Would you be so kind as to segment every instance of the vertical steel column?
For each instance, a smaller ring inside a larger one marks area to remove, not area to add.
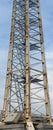
[[[14,0],[13,3],[12,17],[11,29],[10,38],[10,42],[8,56],[8,60],[7,69],[6,80],[5,91],[4,95],[4,99],[3,112],[3,117],[4,119],[7,112],[8,104],[9,100],[8,101],[9,90],[10,86],[11,88],[10,83],[12,71],[11,67],[12,57],[13,45],[14,31],[14,23],[15,13],[15,9],[16,1]],[[9,109],[10,111],[10,108]]]
[[[42,26],[42,22],[40,12],[40,1],[38,0],[38,10],[39,24],[40,34],[40,38],[41,50],[41,54],[42,62],[43,76],[44,86],[45,100],[46,113],[46,117],[49,123],[51,123],[51,119],[50,106],[50,101],[49,96],[48,83],[47,75],[46,66],[45,56],[44,49],[44,42],[43,37]]]
[[[13,3],[12,17],[11,30],[10,39],[10,43],[8,57],[7,71],[6,80],[5,90],[4,101],[4,106],[3,110],[5,114],[5,115],[12,112],[13,111],[15,112],[16,110],[20,112],[21,110],[23,113],[24,99],[24,91],[25,75],[25,1],[23,0],[24,1],[20,0],[14,0]]]
[[[30,49],[29,44],[29,12],[28,14],[29,10],[28,12],[29,6],[29,0],[25,0],[26,11],[25,20],[25,29],[26,33],[25,31],[26,35],[26,44],[25,42],[26,46],[26,53],[25,57],[26,71],[26,78],[25,91],[25,118],[28,119],[30,118],[30,74],[29,61],[29,47]]]

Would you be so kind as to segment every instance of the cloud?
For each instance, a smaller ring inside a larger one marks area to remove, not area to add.
[[[8,50],[9,42],[10,28],[11,20],[11,16],[12,12],[11,14],[12,10],[12,2],[9,3],[9,1],[0,0],[0,109],[2,109],[3,105],[4,90],[5,85],[6,73],[7,64]]]
[[[51,109],[51,113],[53,116],[53,53],[52,48],[51,50],[47,50],[46,55],[46,59],[47,63],[46,61],[47,65],[47,69],[48,81],[49,91],[50,99]]]
[[[48,50],[49,51],[45,53],[46,55],[45,54],[46,57],[46,62],[48,71],[49,70],[53,70],[53,52]]]
[[[53,58],[53,52],[52,51],[48,52],[50,51],[46,52],[46,57],[48,60],[52,60]]]
[[[49,92],[50,98],[51,110],[51,114],[53,117],[53,53],[52,52],[50,53],[46,53],[48,54],[47,57],[47,70],[48,82]]]
[[[7,62],[7,51],[5,49],[1,49],[0,47],[0,109],[2,109],[3,102],[4,92],[5,82],[6,74]]]

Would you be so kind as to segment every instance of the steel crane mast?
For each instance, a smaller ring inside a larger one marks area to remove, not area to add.
[[[7,115],[13,112],[16,113],[14,112],[22,113],[23,118],[23,122],[26,122],[27,124],[31,121],[33,116],[37,117],[40,116],[46,118],[47,122],[48,123],[52,122],[51,121],[50,104],[48,88],[48,84],[46,66],[45,55],[44,44],[42,26],[42,22],[40,12],[40,0],[13,0],[12,18],[11,27],[10,40],[8,56],[7,72],[6,77],[5,92],[4,97],[3,114],[3,118],[5,119]]]

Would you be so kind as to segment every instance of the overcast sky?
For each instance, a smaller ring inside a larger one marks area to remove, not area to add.
[[[1,110],[3,106],[4,86],[5,88],[5,77],[6,75],[7,61],[8,50],[9,42],[10,31],[11,19],[12,5],[12,1],[10,0],[0,0],[0,110]],[[40,0],[41,6],[41,11],[42,19],[43,27],[44,39],[45,51],[46,57],[47,71],[48,75],[49,91],[50,95],[51,107],[51,112],[53,116],[53,0]]]

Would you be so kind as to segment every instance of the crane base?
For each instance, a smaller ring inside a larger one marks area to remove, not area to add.
[[[2,123],[0,123],[0,130],[26,130],[25,124],[23,123],[24,124],[19,123],[21,124],[11,124],[7,125]],[[35,129],[36,130],[53,130],[53,125],[40,125],[42,124],[38,125]],[[31,129],[30,128],[30,130],[31,130]]]
[[[44,124],[46,125],[42,124],[40,124],[37,126],[37,130],[53,130],[53,125],[48,125]]]

